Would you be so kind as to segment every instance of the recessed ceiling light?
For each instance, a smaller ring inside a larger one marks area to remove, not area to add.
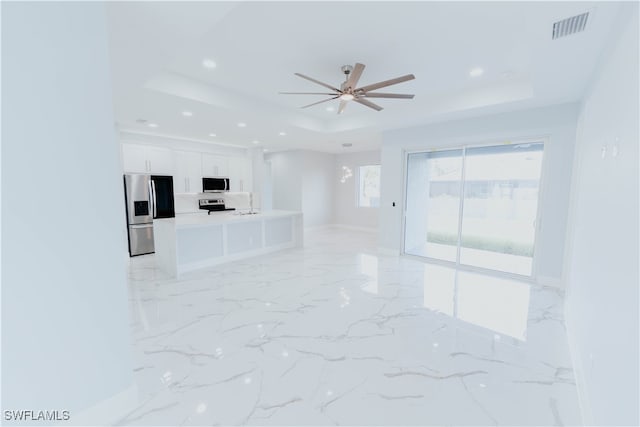
[[[469,75],[472,77],[477,77],[481,76],[484,72],[484,70],[483,69],[479,67],[475,67],[470,70]]]
[[[154,128],[158,127],[158,124],[154,123],[148,123],[148,126]]]
[[[214,133],[210,133],[209,136],[211,137],[215,137],[218,136]]]
[[[282,136],[286,136],[286,132],[282,131],[278,133],[280,134],[278,135]]]
[[[254,144],[258,144],[261,142],[257,140],[253,140],[252,143]]]
[[[208,69],[212,69],[216,68],[217,65],[216,62],[211,59],[205,58],[202,62],[203,67],[207,68]]]
[[[190,117],[194,115],[193,114],[191,111],[184,111],[183,110],[182,115],[186,117]]]
[[[330,106],[326,108],[326,111],[330,111],[328,112],[334,111],[334,107]]]
[[[247,126],[247,124],[243,122],[239,122],[238,124],[237,122],[237,126],[243,128]]]

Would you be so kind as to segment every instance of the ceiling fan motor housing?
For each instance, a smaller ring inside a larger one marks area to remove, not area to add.
[[[345,81],[341,83],[340,90],[345,91],[349,88],[346,86],[349,79],[349,76],[353,70],[353,66],[349,65],[344,65],[341,67],[341,71],[345,74]]]
[[[414,74],[410,74],[392,79],[360,87],[357,86],[360,77],[366,65],[357,62],[355,66],[347,65],[342,65],[341,70],[345,76],[345,81],[340,85],[340,89],[331,85],[299,73],[294,73],[295,75],[320,85],[332,91],[328,93],[313,93],[295,92],[296,93],[280,92],[284,94],[323,95],[329,95],[332,97],[301,107],[305,108],[340,98],[340,104],[337,114],[341,114],[347,104],[347,101],[353,101],[380,112],[383,108],[367,99],[368,98],[383,98],[412,99],[415,95],[407,94],[384,93],[374,92],[375,90],[407,81],[415,78]]]

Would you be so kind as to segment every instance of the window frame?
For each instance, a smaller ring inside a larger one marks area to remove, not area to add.
[[[362,164],[357,166],[357,179],[354,180],[356,184],[355,204],[357,208],[371,208],[376,209],[380,207],[380,202],[377,206],[367,205],[361,205],[361,186],[362,168],[372,167],[376,167],[379,169],[378,184],[378,189],[381,194],[381,164],[377,163],[373,163],[371,164]]]
[[[400,254],[407,257],[427,262],[456,268],[462,270],[475,272],[512,279],[537,283],[539,276],[539,253],[540,247],[541,225],[544,220],[542,201],[547,199],[548,195],[549,156],[548,151],[552,143],[550,136],[544,135],[520,136],[514,136],[506,140],[498,139],[491,139],[481,142],[470,140],[461,143],[417,146],[413,147],[403,147],[402,152],[402,205]],[[408,158],[410,154],[472,148],[496,146],[503,144],[521,145],[530,143],[544,143],[544,150],[539,187],[538,202],[535,228],[534,247],[531,275],[527,276],[478,267],[413,255],[406,252],[405,243],[406,224],[407,182]]]

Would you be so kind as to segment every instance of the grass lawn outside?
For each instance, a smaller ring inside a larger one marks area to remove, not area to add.
[[[533,257],[533,245],[530,243],[520,242],[492,237],[476,235],[463,235],[462,238],[461,246],[466,248],[483,250],[520,256]],[[427,242],[456,246],[457,242],[457,234],[442,232],[427,232]]]

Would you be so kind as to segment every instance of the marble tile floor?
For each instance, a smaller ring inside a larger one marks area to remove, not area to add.
[[[178,280],[168,278],[155,268],[153,255],[131,259],[129,275],[130,304],[135,365],[134,374],[139,394],[139,406],[119,420],[117,425],[576,425],[581,423],[562,312],[563,296],[557,290],[430,265],[411,259],[377,254],[375,234],[334,228],[306,233],[305,248],[289,250],[195,272]]]

